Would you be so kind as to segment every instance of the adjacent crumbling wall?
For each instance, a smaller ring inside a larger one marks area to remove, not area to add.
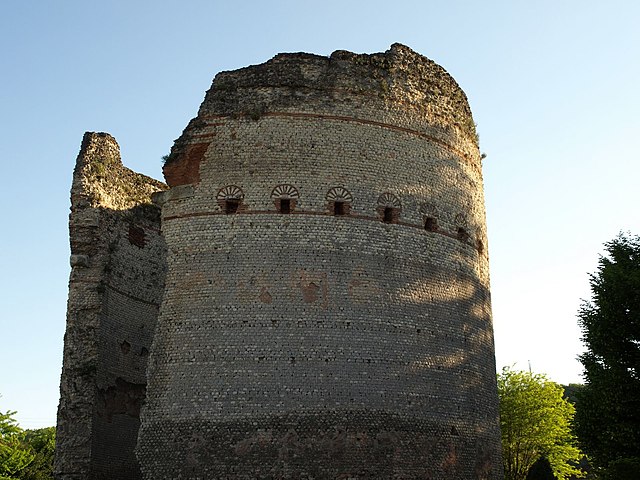
[[[367,56],[339,51],[327,58],[308,54],[281,54],[264,64],[217,75],[198,113],[175,144],[163,173],[172,189],[161,195],[164,234],[168,248],[166,289],[151,354],[148,389],[137,451],[146,480],[178,478],[303,478],[500,479],[502,475],[481,167],[474,125],[464,92],[441,67],[403,46],[394,44],[387,52]]]
[[[160,211],[150,200],[152,193],[166,189],[165,184],[133,172],[122,165],[118,145],[113,137],[104,133],[85,133],[74,172],[71,193],[70,235],[71,243],[71,270],[60,403],[58,414],[55,478],[67,480],[92,479],[139,479],[140,472],[134,453],[139,425],[139,414],[146,390],[146,366],[164,286],[165,266],[165,244],[160,232]]]

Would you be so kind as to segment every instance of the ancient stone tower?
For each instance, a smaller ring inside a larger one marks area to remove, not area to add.
[[[114,139],[105,134],[86,134],[74,176],[71,222],[72,270],[59,421],[58,479],[340,479],[501,479],[502,473],[480,154],[471,113],[464,92],[440,66],[397,43],[386,52],[366,56],[337,50],[329,58],[307,54],[281,54],[264,64],[218,74],[199,111],[176,142],[163,170],[168,187],[123,168]]]

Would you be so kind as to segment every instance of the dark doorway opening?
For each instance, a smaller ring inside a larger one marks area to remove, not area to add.
[[[280,213],[283,214],[290,214],[291,212],[291,200],[289,199],[280,199]]]
[[[237,199],[226,199],[225,202],[225,214],[234,214],[238,212],[240,201]]]

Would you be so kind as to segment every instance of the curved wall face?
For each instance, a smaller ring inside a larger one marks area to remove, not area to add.
[[[172,189],[161,195],[168,274],[148,371],[147,403],[143,409],[137,452],[145,478],[380,478],[501,479],[500,447],[480,159],[467,100],[453,79],[437,65],[405,47],[395,44],[389,52],[368,56],[336,51],[330,58],[302,54],[280,55],[266,64],[218,75],[200,110],[175,145],[164,173]]]

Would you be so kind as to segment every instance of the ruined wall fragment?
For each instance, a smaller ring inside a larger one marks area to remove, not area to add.
[[[140,407],[145,398],[147,360],[164,286],[165,267],[165,246],[160,231],[159,209],[150,202],[151,195],[166,188],[162,183],[129,170],[121,164],[118,144],[109,134],[87,132],[84,137],[74,172],[71,193],[70,235],[72,268],[70,280],[60,404],[58,414],[55,476],[60,480],[101,479],[139,479],[140,473],[134,452],[139,424]]]

